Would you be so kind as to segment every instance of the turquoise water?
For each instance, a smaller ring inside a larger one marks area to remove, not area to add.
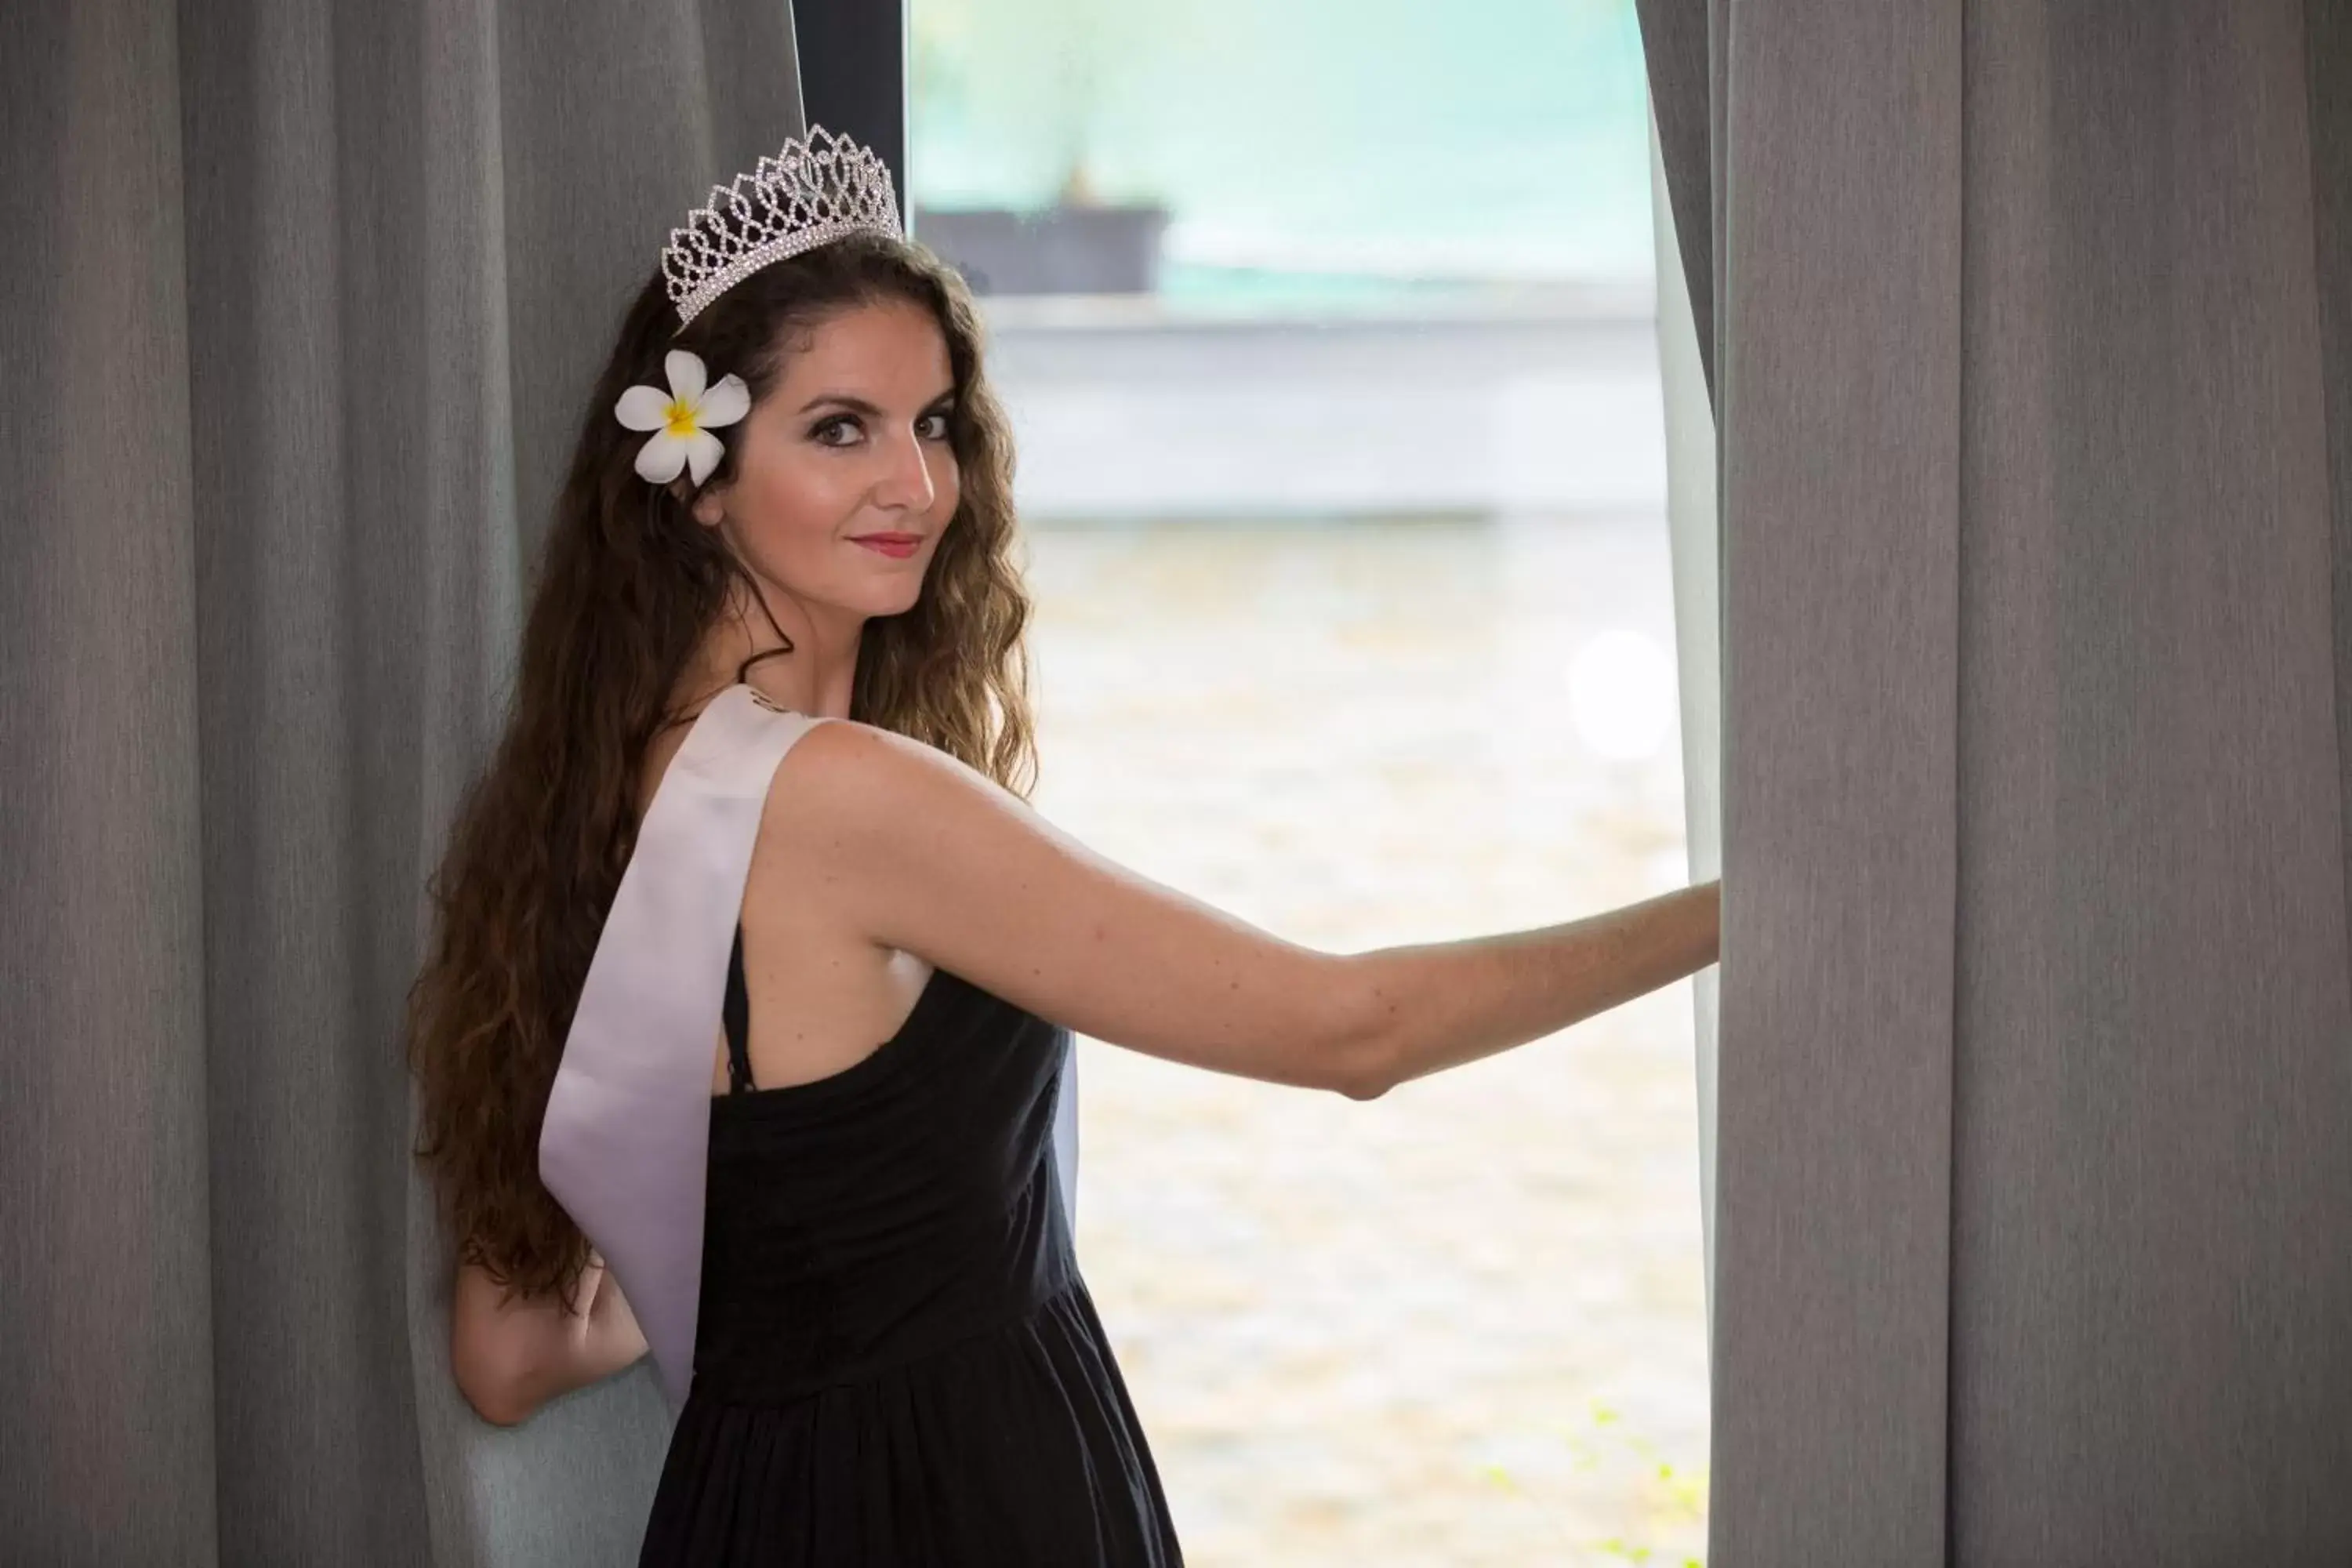
[[[1171,209],[1162,286],[1172,301],[1338,304],[1477,280],[1645,281],[1653,275],[1645,84],[1632,0],[912,0],[913,86],[908,182],[916,202],[934,206],[1047,206],[1074,174],[1102,201],[1155,201]]]

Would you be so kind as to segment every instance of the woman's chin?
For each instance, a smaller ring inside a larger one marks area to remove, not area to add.
[[[920,598],[921,582],[911,578],[903,584],[880,585],[864,595],[860,608],[868,619],[880,619],[899,616],[913,608]]]

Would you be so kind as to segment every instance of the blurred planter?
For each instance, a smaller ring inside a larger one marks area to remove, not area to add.
[[[1060,205],[1042,211],[916,208],[913,237],[961,270],[976,295],[1145,294],[1156,291],[1161,238],[1171,214],[1161,205]]]

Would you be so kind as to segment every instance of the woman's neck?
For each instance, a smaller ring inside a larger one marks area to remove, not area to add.
[[[738,621],[722,623],[705,641],[678,692],[681,699],[697,703],[737,682],[747,684],[773,705],[795,712],[822,717],[847,718],[851,710],[861,626],[830,637],[808,625],[790,628],[790,651],[761,616],[753,623],[756,632]]]

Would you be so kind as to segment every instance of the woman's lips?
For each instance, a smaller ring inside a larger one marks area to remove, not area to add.
[[[855,537],[852,542],[895,559],[903,559],[912,556],[919,548],[921,542],[920,536],[886,533]]]

